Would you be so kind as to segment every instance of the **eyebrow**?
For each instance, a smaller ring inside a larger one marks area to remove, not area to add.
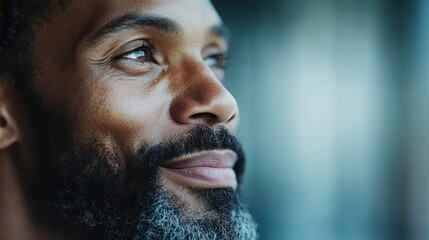
[[[107,24],[100,30],[94,35],[93,40],[94,43],[100,42],[112,35],[118,34],[122,31],[131,29],[142,28],[150,28],[158,30],[163,32],[180,36],[184,34],[184,29],[175,21],[171,19],[159,16],[153,15],[142,14],[140,15],[126,15],[113,20]]]
[[[138,15],[126,15],[113,20],[107,24],[103,27],[96,33],[92,39],[92,42],[96,44],[102,41],[110,36],[115,35],[123,31],[132,29],[141,28],[149,28],[153,29],[178,36],[183,36],[185,32],[184,28],[177,22],[171,19],[164,17],[151,14],[140,14]],[[210,33],[212,36],[226,39],[228,41],[230,37],[230,30],[222,23],[221,23],[210,28]]]
[[[228,42],[230,41],[231,36],[231,32],[229,28],[225,25],[222,23],[218,25],[216,25],[210,28],[210,32],[214,37],[223,38]]]

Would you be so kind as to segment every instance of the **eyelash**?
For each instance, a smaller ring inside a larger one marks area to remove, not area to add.
[[[216,64],[217,65],[213,66],[221,69],[226,69],[228,66],[230,58],[229,57],[228,53],[220,53],[218,54],[214,54],[207,57],[207,59],[211,58],[216,60]]]
[[[133,64],[128,67],[137,66],[134,64],[138,64],[141,66],[145,65],[149,65],[156,62],[154,56],[157,52],[157,47],[152,42],[148,40],[144,40],[139,47],[113,58],[113,61],[118,64],[124,64],[122,65]],[[204,59],[204,61],[211,59],[214,59],[215,63],[212,63],[210,67],[224,70],[228,67],[229,57],[226,51],[221,53],[213,54]],[[133,53],[143,52],[143,59],[138,59],[138,57],[132,58],[126,56],[131,56]]]
[[[113,59],[116,61],[130,61],[140,63],[150,63],[155,62],[155,60],[153,56],[157,53],[157,49],[155,45],[149,41],[147,41],[147,40],[143,42],[141,46],[125,53]],[[126,56],[134,53],[141,52],[139,51],[143,51],[145,55],[147,55],[147,57],[145,57],[145,60],[127,58]]]

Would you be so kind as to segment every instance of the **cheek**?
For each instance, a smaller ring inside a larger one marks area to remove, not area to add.
[[[111,86],[103,87],[104,91],[100,91],[101,95],[97,97],[99,99],[93,112],[94,116],[91,128],[101,132],[126,149],[133,152],[139,148],[142,144],[152,144],[159,141],[162,136],[160,136],[160,128],[168,125],[169,121],[168,113],[169,103],[172,97],[168,94],[166,86],[159,84],[155,87],[139,86],[138,82],[122,82]]]

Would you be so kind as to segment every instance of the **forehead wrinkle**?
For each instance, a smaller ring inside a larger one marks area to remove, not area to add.
[[[112,35],[114,35],[126,30],[142,28],[150,28],[162,31],[163,32],[180,36],[184,36],[184,30],[182,26],[174,20],[164,17],[151,14],[140,14],[138,15],[125,15],[113,20],[107,24],[99,31],[95,35],[92,42],[95,43],[102,41]]]

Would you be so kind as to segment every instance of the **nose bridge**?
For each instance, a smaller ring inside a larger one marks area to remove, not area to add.
[[[170,107],[170,116],[177,122],[183,124],[202,124],[207,125],[226,124],[233,120],[238,111],[238,109],[236,101],[229,91],[221,84],[211,69],[204,64],[203,60],[200,61],[194,60],[182,67],[182,74],[177,80],[177,85],[181,86],[176,94]]]

